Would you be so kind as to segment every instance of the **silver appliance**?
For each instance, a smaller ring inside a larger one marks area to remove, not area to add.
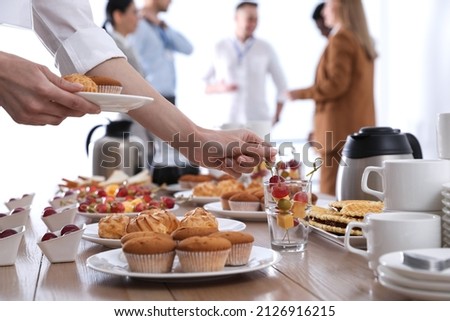
[[[86,151],[88,155],[91,152],[93,175],[99,175],[107,178],[112,174],[114,170],[119,169],[123,171],[129,176],[133,176],[146,168],[146,147],[144,142],[138,137],[130,134],[130,129],[132,122],[128,120],[111,121],[105,125],[98,125],[92,128],[88,134],[86,141]],[[95,131],[102,127],[106,127],[106,132],[104,136],[97,140],[90,147],[92,137]]]
[[[401,133],[399,129],[394,129],[390,127],[364,127],[358,132],[348,136],[343,148],[341,161],[338,171],[336,185],[336,196],[338,200],[378,200],[373,196],[363,192],[361,188],[361,180],[364,169],[368,166],[382,166],[383,161],[394,159],[403,159],[422,158],[422,153],[420,145],[416,137],[408,133]],[[369,176],[368,183],[369,187],[376,190],[382,190],[381,181],[381,177],[373,174]]]

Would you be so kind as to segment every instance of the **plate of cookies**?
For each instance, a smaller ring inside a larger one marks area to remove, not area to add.
[[[383,202],[378,201],[360,200],[344,200],[340,201],[331,201],[327,207],[323,206],[312,206],[309,215],[309,221],[313,231],[327,239],[344,247],[344,237],[347,224],[353,221],[362,221],[367,214],[372,213],[379,213],[383,212],[384,206]],[[362,231],[357,229],[353,229],[350,239],[351,244],[355,247],[362,248],[366,248],[366,240],[362,235]]]

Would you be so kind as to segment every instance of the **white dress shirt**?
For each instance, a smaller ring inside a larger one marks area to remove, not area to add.
[[[213,60],[213,64],[204,78],[207,83],[223,82],[226,84],[236,84],[238,87],[237,91],[222,94],[224,99],[228,101],[230,105],[229,116],[228,122],[235,124],[245,124],[250,121],[268,121],[273,119],[273,113],[271,113],[267,102],[266,91],[266,79],[267,75],[271,76],[277,90],[277,96],[278,102],[284,102],[287,85],[285,77],[276,54],[271,45],[265,41],[255,38],[250,38],[243,44],[235,38],[228,38],[221,41],[216,45]]]
[[[125,57],[123,53],[119,50],[112,38],[107,34],[105,30],[97,26],[93,21],[90,4],[88,0],[31,0],[33,16],[33,28],[46,47],[55,57],[55,62],[62,75],[77,72],[83,74],[99,64],[114,57]],[[22,17],[29,15],[29,11],[24,10],[20,11],[3,10],[8,6],[18,6],[21,8],[27,8],[27,2],[29,5],[30,0],[2,0],[0,3],[0,21],[7,22],[11,24],[19,24],[23,21]],[[5,13],[10,14],[6,21]]]

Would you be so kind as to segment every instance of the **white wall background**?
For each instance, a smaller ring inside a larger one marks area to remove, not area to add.
[[[376,42],[380,56],[376,63],[376,100],[378,124],[395,127],[417,135],[422,144],[426,158],[435,158],[435,120],[437,112],[450,111],[450,19],[450,2],[446,0],[376,0],[364,1],[371,32]],[[74,178],[78,175],[91,175],[91,165],[86,155],[84,146],[87,133],[95,124],[106,123],[106,117],[114,118],[114,114],[106,113],[96,116],[86,116],[80,119],[67,119],[59,126],[38,127],[19,125],[13,122],[7,113],[0,108],[0,201],[29,192],[36,192],[44,198],[49,198],[63,177]],[[220,38],[233,32],[233,10],[235,1],[225,0],[174,0],[165,18],[168,23],[183,32],[193,43],[195,49],[191,57],[177,56],[178,86],[178,107],[200,125],[212,127],[221,121],[212,115],[220,115],[220,102],[203,94],[202,75],[208,63],[213,44]],[[319,0],[260,0],[260,23],[256,35],[271,42],[275,47],[286,73],[290,88],[309,85],[313,81],[316,64],[326,43],[316,28],[311,18],[312,12]],[[10,52],[48,66],[56,73],[52,59],[31,31],[0,26],[0,50]],[[311,128],[313,105],[311,101],[287,103],[281,121],[272,132],[274,138],[283,140],[304,139]],[[95,22],[103,24],[105,0],[91,0]],[[268,99],[273,99],[273,89]],[[143,0],[138,0],[136,4],[141,5]]]

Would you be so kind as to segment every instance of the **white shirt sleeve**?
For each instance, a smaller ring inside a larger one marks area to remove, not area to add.
[[[55,56],[55,62],[62,75],[77,72],[83,74],[99,64],[109,59],[116,57],[125,57],[123,53],[118,48],[113,39],[107,34],[105,30],[96,25],[93,21],[91,8],[88,0],[32,0],[33,8],[33,18],[34,30],[50,52]]]

